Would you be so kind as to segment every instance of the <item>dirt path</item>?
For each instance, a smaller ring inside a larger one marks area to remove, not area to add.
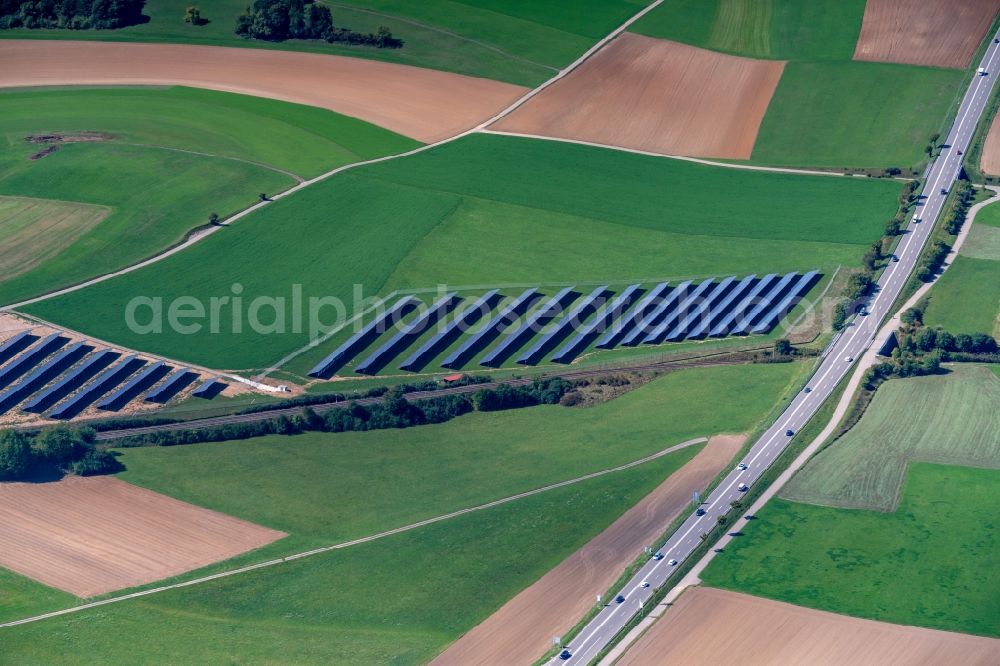
[[[722,590],[698,587],[686,592],[662,621],[649,631],[616,663],[620,666],[658,666],[666,663],[689,664],[713,664],[736,663],[747,666],[759,664],[808,664],[812,666],[907,664],[962,664],[966,666],[984,666],[1000,663],[1000,640],[854,618]]]
[[[745,436],[716,436],[711,439],[701,452],[600,534],[453,644],[432,663],[440,666],[482,664],[531,664],[550,647],[552,637],[563,633],[594,606],[595,593],[604,593],[644,548],[654,541],[681,512],[690,505],[692,490],[702,490],[728,464],[745,442]]]

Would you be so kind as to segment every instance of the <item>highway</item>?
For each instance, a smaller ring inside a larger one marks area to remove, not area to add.
[[[820,364],[805,390],[796,395],[774,424],[755,442],[739,466],[733,469],[702,504],[661,547],[662,559],[650,558],[617,594],[624,598],[621,603],[612,598],[566,647],[571,655],[567,659],[553,658],[550,663],[588,664],[600,653],[668,580],[676,569],[700,544],[702,534],[709,533],[716,525],[717,517],[728,512],[731,503],[744,495],[739,486],[751,487],[787,447],[792,438],[787,432],[796,433],[817,412],[873,341],[881,321],[886,318],[913,271],[945,203],[946,195],[941,192],[950,190],[960,173],[962,158],[957,152],[967,148],[989,100],[1000,58],[1000,46],[991,40],[980,66],[989,73],[985,76],[975,75],[966,92],[940,154],[932,163],[916,211],[894,251],[898,261],[890,262],[879,278],[874,295],[868,302],[868,316],[856,316],[847,328],[830,343]],[[576,618],[567,618],[568,625]]]

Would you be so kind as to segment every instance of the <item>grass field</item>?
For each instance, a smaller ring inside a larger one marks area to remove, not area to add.
[[[987,333],[1000,338],[1000,286],[1000,261],[995,260],[971,258],[960,253],[930,292],[930,299],[924,314],[925,323],[932,326],[939,326],[955,334]]]
[[[224,93],[178,88],[162,89],[106,89],[56,90],[0,93],[5,114],[0,119],[0,141],[8,148],[0,157],[0,194],[96,205],[111,211],[99,224],[76,226],[55,244],[45,244],[45,228],[54,222],[50,216],[23,232],[17,255],[4,263],[38,264],[26,273],[6,272],[0,287],[0,304],[42,293],[129,265],[181,240],[192,229],[205,224],[211,211],[224,216],[254,203],[261,192],[274,193],[295,184],[293,174],[305,178],[346,163],[415,147],[415,142],[360,121],[315,108]],[[61,144],[58,151],[36,160],[27,159],[46,146],[25,142],[26,135],[60,133],[70,137],[83,132],[100,133],[103,140]],[[5,246],[5,255],[16,246]]]
[[[0,38],[88,39],[174,43],[297,50],[366,58],[432,68],[531,86],[541,83],[647,4],[646,0],[580,0],[572,4],[525,2],[521,0],[423,0],[417,3],[400,0],[348,0],[330,3],[334,25],[365,33],[377,31],[383,25],[390,28],[394,36],[405,41],[401,50],[332,44],[317,40],[291,40],[280,43],[244,40],[234,33],[236,18],[246,7],[246,0],[216,0],[200,9],[207,24],[195,27],[183,22],[187,0],[147,0],[143,12],[151,19],[146,23],[117,30],[88,31],[16,29],[0,31]]]
[[[788,500],[850,508],[863,508],[890,511],[896,507],[907,464],[915,460],[949,464],[1000,468],[1000,416],[995,409],[1000,402],[1000,382],[987,366],[950,366],[948,374],[890,381],[880,387],[860,422],[840,439],[810,460],[780,493]]]
[[[191,502],[287,532],[307,546],[354,538],[628,462],[697,436],[749,430],[804,369],[803,364],[773,364],[756,366],[727,366],[674,372],[610,402],[586,409],[546,406],[503,412],[469,414],[442,425],[388,431],[275,437],[183,447],[126,449],[120,459],[127,467],[122,479]],[[745,401],[726,401],[721,397],[731,393],[746,395]]]
[[[716,275],[818,268],[831,272],[840,263],[854,263],[894,211],[898,183],[740,171],[567,144],[480,134],[415,156],[376,165],[323,182],[266,208],[183,253],[151,267],[83,291],[28,307],[30,313],[124,344],[220,368],[263,368],[309,341],[307,327],[296,333],[285,310],[285,334],[221,333],[213,335],[144,335],[127,330],[120,317],[106,317],[107,312],[122,312],[133,295],[163,296],[165,304],[182,295],[207,299],[231,295],[233,283],[241,284],[244,303],[259,295],[288,296],[294,283],[302,286],[303,297],[334,296],[351,306],[357,284],[367,297],[399,288],[431,288],[438,284],[522,283],[529,280],[591,282],[711,273]],[[99,317],[89,305],[96,299],[108,306]],[[660,252],[646,254],[647,241]]]
[[[787,66],[762,123],[752,155],[752,162],[770,164],[827,167],[892,167],[909,168],[924,159],[923,149],[932,133],[936,132],[958,94],[965,75],[961,71],[875,63],[843,62],[791,62]]]
[[[796,0],[667,0],[629,28],[635,32],[649,36],[683,42],[692,45],[742,56],[788,60],[851,60],[860,30],[865,0],[813,0],[807,3]]]
[[[0,197],[0,273],[9,278],[29,270],[62,251],[81,235],[103,220],[110,211],[106,207],[83,204],[14,197]]]
[[[706,584],[791,602],[799,605],[883,621],[1000,637],[1000,599],[991,580],[1000,562],[1000,542],[995,525],[1000,503],[996,492],[1000,471],[922,463],[910,465],[899,508],[891,513],[820,507],[775,499],[742,528],[746,535],[734,541],[723,556],[716,558],[701,576]]]
[[[663,480],[678,463],[670,456],[646,465],[374,542],[255,572],[4,631],[4,657],[23,664],[71,660],[85,653],[91,663],[149,662],[167,655],[190,664],[245,663],[302,663],[409,664],[424,663],[599,532]]]

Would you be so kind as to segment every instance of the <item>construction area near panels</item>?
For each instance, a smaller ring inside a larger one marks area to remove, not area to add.
[[[127,355],[107,348],[101,349],[85,340],[73,342],[67,334],[55,333],[42,336],[26,329],[0,343],[0,417],[17,408],[22,412],[60,420],[71,420],[93,405],[102,412],[118,412],[141,396],[145,403],[165,404],[200,379],[199,373],[187,368],[173,367],[162,361],[145,359],[137,355]],[[190,393],[198,397],[213,398],[226,386],[214,377],[203,382]]]
[[[410,294],[400,298],[369,317],[366,323],[311,369],[308,375],[326,380],[347,368],[361,375],[375,375],[395,361],[399,369],[411,372],[436,369],[432,363],[447,352],[437,365],[455,371],[472,364],[495,369],[511,362],[531,367],[543,362],[570,363],[588,349],[606,350],[681,341],[770,333],[820,279],[820,272],[735,276],[649,285],[631,284],[616,293],[608,284],[587,290],[569,286],[544,294],[539,287],[504,296],[495,288],[461,307],[463,299],[453,291],[427,304]],[[405,351],[415,346],[415,350],[396,361]]]

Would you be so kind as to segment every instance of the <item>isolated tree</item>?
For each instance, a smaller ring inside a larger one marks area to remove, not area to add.
[[[200,14],[200,10],[197,6],[191,5],[187,6],[183,22],[198,26],[202,24],[202,19]]]
[[[726,515],[719,515],[717,518],[717,524],[721,526],[721,525],[725,525],[728,521],[728,519]]]
[[[209,223],[214,225],[219,223],[219,216],[217,212],[212,212],[209,216]]]
[[[787,356],[793,354],[794,348],[788,339],[782,338],[775,341],[774,346],[774,354],[781,356]]]

